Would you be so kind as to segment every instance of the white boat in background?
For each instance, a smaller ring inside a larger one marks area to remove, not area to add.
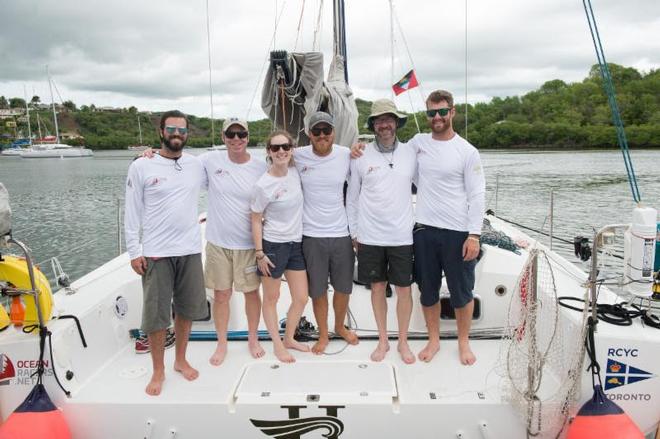
[[[25,158],[66,158],[89,157],[93,157],[93,151],[90,149],[58,143],[52,144],[34,144],[30,150],[21,152],[20,157]]]
[[[137,117],[138,126],[139,134],[139,143],[136,145],[132,145],[127,148],[130,151],[140,152],[145,150],[151,148],[151,146],[144,145],[142,134],[140,119],[139,114],[138,112]]]
[[[12,147],[4,149],[0,152],[0,155],[5,156],[9,156],[20,157],[22,153],[27,151],[29,150],[28,148],[16,147]]]
[[[46,136],[50,141],[41,143],[33,144],[30,150],[21,152],[20,157],[25,158],[73,158],[92,157],[94,152],[90,149],[82,147],[76,147],[69,145],[60,143],[59,129],[52,88],[52,81],[48,72],[48,81],[51,97],[51,102],[55,132],[55,136]]]
[[[206,148],[207,151],[225,150],[227,149],[226,145],[222,144],[224,145],[213,145],[209,147]]]

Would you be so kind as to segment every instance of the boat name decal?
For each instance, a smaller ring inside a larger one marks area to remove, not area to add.
[[[326,416],[300,418],[300,409],[307,408],[307,406],[282,406],[280,407],[288,410],[288,419],[284,420],[264,420],[250,419],[253,425],[261,430],[265,434],[280,439],[300,439],[303,435],[316,430],[324,430],[323,437],[330,439],[337,439],[343,432],[344,428],[344,424],[338,417],[338,409],[346,406],[317,406],[326,410]]]

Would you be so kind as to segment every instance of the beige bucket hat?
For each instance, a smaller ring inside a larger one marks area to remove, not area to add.
[[[379,116],[386,114],[391,114],[397,118],[397,128],[403,127],[407,121],[407,116],[404,114],[399,112],[394,103],[394,102],[388,99],[380,99],[372,102],[371,113],[367,119],[367,124],[368,128],[372,131],[374,130],[373,125],[373,119]]]

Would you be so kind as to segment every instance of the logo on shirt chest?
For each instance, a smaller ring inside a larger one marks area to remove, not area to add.
[[[378,171],[381,169],[381,166],[368,166],[366,174],[368,175]]]
[[[284,197],[288,191],[286,188],[282,188],[282,189],[277,190],[274,195],[274,197],[277,201],[278,200]]]
[[[229,176],[229,171],[225,170],[226,169],[218,168],[214,173],[215,176],[221,177],[225,177]]]
[[[146,182],[146,186],[149,187],[156,187],[161,186],[167,181],[167,177],[150,177]]]
[[[300,170],[300,174],[307,174],[314,170],[314,168],[306,165],[304,165]]]

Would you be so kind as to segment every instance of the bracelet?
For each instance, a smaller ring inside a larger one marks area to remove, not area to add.
[[[468,238],[466,239],[478,242],[480,242],[480,238],[473,236],[468,236]]]
[[[265,259],[265,254],[264,254],[260,256],[256,256],[256,260],[259,261],[263,259],[264,257]]]
[[[255,252],[259,252],[259,251],[263,252],[263,249],[255,249]]]

